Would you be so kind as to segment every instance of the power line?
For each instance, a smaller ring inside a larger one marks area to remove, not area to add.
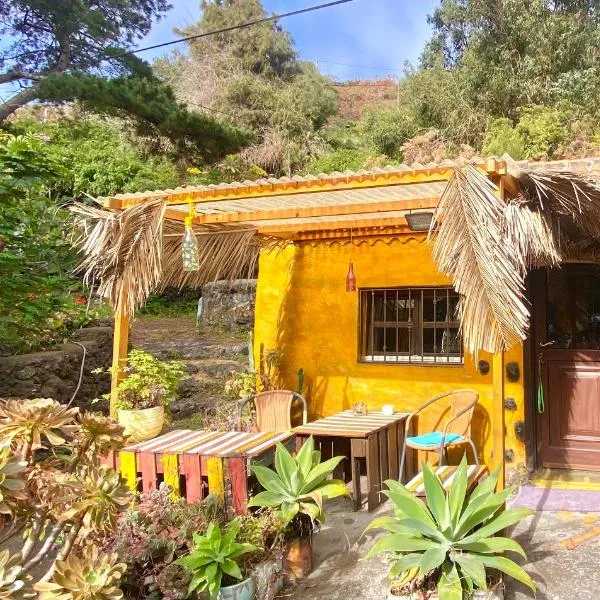
[[[111,58],[119,58],[141,52],[160,48],[184,42],[198,39],[235,30],[246,28],[259,24],[278,20],[284,18],[331,7],[354,1],[352,0],[335,0],[330,2],[276,15],[259,19],[254,21],[247,22],[217,30],[193,35],[162,43],[142,48],[136,49],[115,55]]]
[[[338,62],[333,61],[329,60],[310,58],[312,59],[305,59],[313,62],[320,63],[331,64],[340,66],[344,66],[356,68],[369,69],[381,71],[394,72],[402,73],[405,72],[401,69],[374,66],[360,65]]]

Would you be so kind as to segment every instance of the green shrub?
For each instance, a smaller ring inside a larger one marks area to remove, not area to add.
[[[512,538],[494,536],[532,513],[526,509],[504,509],[504,504],[514,488],[510,488],[498,493],[494,492],[498,479],[498,471],[481,482],[471,494],[467,495],[468,478],[466,457],[464,457],[455,475],[450,491],[445,491],[440,480],[433,472],[429,464],[424,465],[424,481],[427,504],[417,498],[401,484],[394,480],[386,481],[388,490],[384,491],[394,506],[394,515],[379,517],[373,520],[367,529],[380,528],[389,532],[375,541],[367,557],[390,552],[392,565],[389,575],[390,587],[403,594],[421,593],[423,584],[431,579],[435,582],[441,600],[454,600],[463,598],[463,592],[472,593],[474,589],[487,590],[486,569],[494,569],[507,574],[535,590],[535,584],[527,573],[518,565],[503,555],[507,551],[526,557],[522,547]]]
[[[506,118],[494,119],[491,124],[484,141],[483,152],[485,156],[503,156],[505,153],[515,160],[519,160],[524,159],[526,154],[525,141],[521,132],[515,128],[510,119]]]

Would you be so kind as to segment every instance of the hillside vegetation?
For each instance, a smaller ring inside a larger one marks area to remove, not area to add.
[[[90,316],[81,316],[80,285],[71,273],[76,258],[64,236],[66,213],[60,208],[72,201],[118,193],[284,175],[352,170],[390,164],[438,161],[448,157],[509,153],[515,159],[556,159],[600,154],[600,0],[443,0],[430,18],[432,33],[417,65],[408,65],[401,79],[339,83],[320,73],[315,64],[298,59],[290,34],[273,22],[194,40],[150,65],[125,52],[169,7],[163,0],[145,0],[143,13],[136,14],[131,0],[105,0],[100,21],[84,3],[78,3],[81,14],[73,20],[52,2],[32,12],[27,7],[38,2],[7,3],[0,32],[19,31],[22,37],[9,38],[0,55],[0,82],[28,82],[0,111],[0,195],[6,208],[0,214],[0,275],[6,284],[0,300],[0,354],[50,346]],[[260,0],[202,0],[202,18],[177,34],[186,35],[217,30],[266,15]],[[111,26],[109,11],[121,11],[118,27]],[[12,53],[18,43],[28,52]],[[90,51],[89,39],[95,40],[96,53]]]

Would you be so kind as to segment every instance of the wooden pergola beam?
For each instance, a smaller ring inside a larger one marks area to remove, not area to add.
[[[195,217],[194,224],[220,224],[263,221],[270,220],[298,218],[315,218],[329,216],[339,216],[403,210],[430,209],[436,208],[439,201],[439,196],[419,199],[394,200],[379,202],[368,202],[352,204],[341,204],[320,206],[280,208],[262,211],[250,211],[226,212],[215,214],[200,214]],[[169,208],[168,213],[179,212]]]
[[[282,223],[274,224],[257,224],[257,229],[258,233],[266,235],[275,235],[279,234],[294,235],[298,233],[334,230],[348,232],[352,230],[364,228],[390,227],[399,228],[397,227],[407,228],[407,221],[404,215],[390,217],[378,217],[358,219],[351,221],[344,222],[336,221],[309,221],[302,223],[286,224]]]

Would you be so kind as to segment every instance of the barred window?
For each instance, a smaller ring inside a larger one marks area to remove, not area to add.
[[[360,342],[359,359],[363,362],[405,363],[416,364],[463,364],[462,343],[460,339],[458,313],[457,309],[459,296],[452,288],[390,288],[388,289],[361,289],[360,294]]]

